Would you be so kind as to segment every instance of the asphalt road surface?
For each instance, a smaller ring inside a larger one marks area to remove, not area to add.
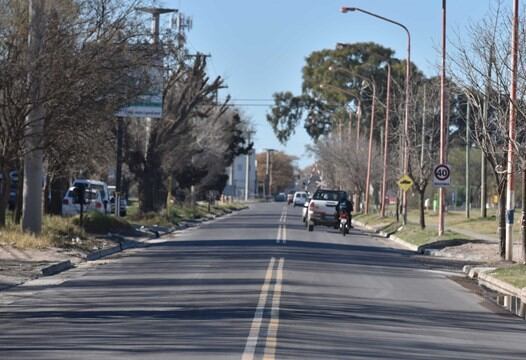
[[[0,359],[373,359],[526,359],[526,323],[518,318],[497,313],[479,296],[450,278],[451,265],[426,262],[409,252],[393,248],[384,240],[354,230],[346,238],[333,229],[318,227],[310,234],[300,222],[300,209],[275,203],[253,205],[250,209],[185,232],[145,248],[125,252],[111,258],[90,263],[56,276],[34,281],[0,295]]]

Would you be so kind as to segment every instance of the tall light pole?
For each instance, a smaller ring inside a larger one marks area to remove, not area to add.
[[[405,101],[404,133],[403,169],[404,175],[408,175],[409,153],[409,114],[410,96],[411,52],[411,36],[408,28],[404,25],[398,22],[380,15],[355,7],[341,7],[341,13],[354,12],[360,12],[401,27],[407,33],[407,59],[406,68]],[[403,221],[404,225],[407,224],[407,193],[403,191]]]
[[[466,113],[466,153],[465,180],[466,186],[465,193],[465,199],[466,208],[465,210],[466,218],[470,219],[470,204],[471,204],[470,200],[471,196],[470,183],[470,172],[469,168],[470,160],[470,111],[471,111],[469,98],[468,97],[466,108],[467,106]]]
[[[440,99],[441,108],[440,115],[440,152],[439,156],[440,164],[445,164],[447,161],[447,147],[446,149],[447,136],[446,101],[445,87],[446,77],[446,0],[442,0],[442,57],[441,76]],[[439,187],[439,204],[438,235],[440,236],[444,234],[445,220],[445,197],[446,191],[444,187]]]
[[[387,185],[387,174],[388,146],[389,128],[390,112],[391,78],[391,67],[389,63],[387,65],[388,72],[387,77],[387,84],[386,107],[385,121],[384,140],[383,167],[382,186],[381,197],[382,195],[381,208],[381,216],[385,218],[385,204]]]
[[[518,61],[519,39],[519,0],[513,0],[513,25],[511,51],[512,56],[511,63],[510,105],[509,115],[508,152],[507,171],[506,226],[506,247],[505,258],[508,262],[513,260],[513,233],[512,235],[514,220],[515,197],[514,188],[515,176],[514,172],[516,129],[516,112],[517,88],[517,75]]]
[[[376,99],[376,86],[374,81],[368,81],[372,87],[373,91],[372,106],[371,110],[370,131],[369,137],[368,152],[367,173],[366,177],[365,198],[365,207],[364,211],[367,216],[369,209],[370,188],[371,176],[372,154],[372,150],[373,136],[375,124]]]

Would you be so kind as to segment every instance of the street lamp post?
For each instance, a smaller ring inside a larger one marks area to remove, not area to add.
[[[409,139],[408,135],[409,125],[409,113],[410,95],[411,53],[411,36],[408,28],[404,25],[396,21],[368,11],[355,7],[341,7],[341,13],[354,12],[360,12],[401,27],[407,33],[407,59],[406,68],[405,101],[404,133],[403,169],[404,175],[408,175],[409,151]],[[404,226],[407,222],[407,193],[403,191],[403,220]]]
[[[384,137],[383,167],[382,186],[381,197],[382,195],[381,206],[381,216],[385,218],[385,204],[387,184],[387,161],[389,129],[390,105],[391,81],[391,67],[389,63],[387,65],[388,70],[387,79],[387,84],[386,107]]]

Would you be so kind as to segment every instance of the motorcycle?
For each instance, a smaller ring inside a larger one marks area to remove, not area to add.
[[[344,236],[349,233],[350,225],[350,220],[348,216],[348,213],[344,211],[340,211],[339,216],[339,228],[343,236]]]

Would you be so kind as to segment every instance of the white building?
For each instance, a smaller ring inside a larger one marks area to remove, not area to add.
[[[229,196],[233,196],[237,199],[241,200],[248,199],[254,199],[257,195],[257,167],[255,150],[248,155],[240,155],[235,158],[231,167],[227,168],[227,173],[229,176],[229,180],[223,194]],[[244,196],[247,191],[248,196]],[[248,173],[248,182],[246,181]]]

